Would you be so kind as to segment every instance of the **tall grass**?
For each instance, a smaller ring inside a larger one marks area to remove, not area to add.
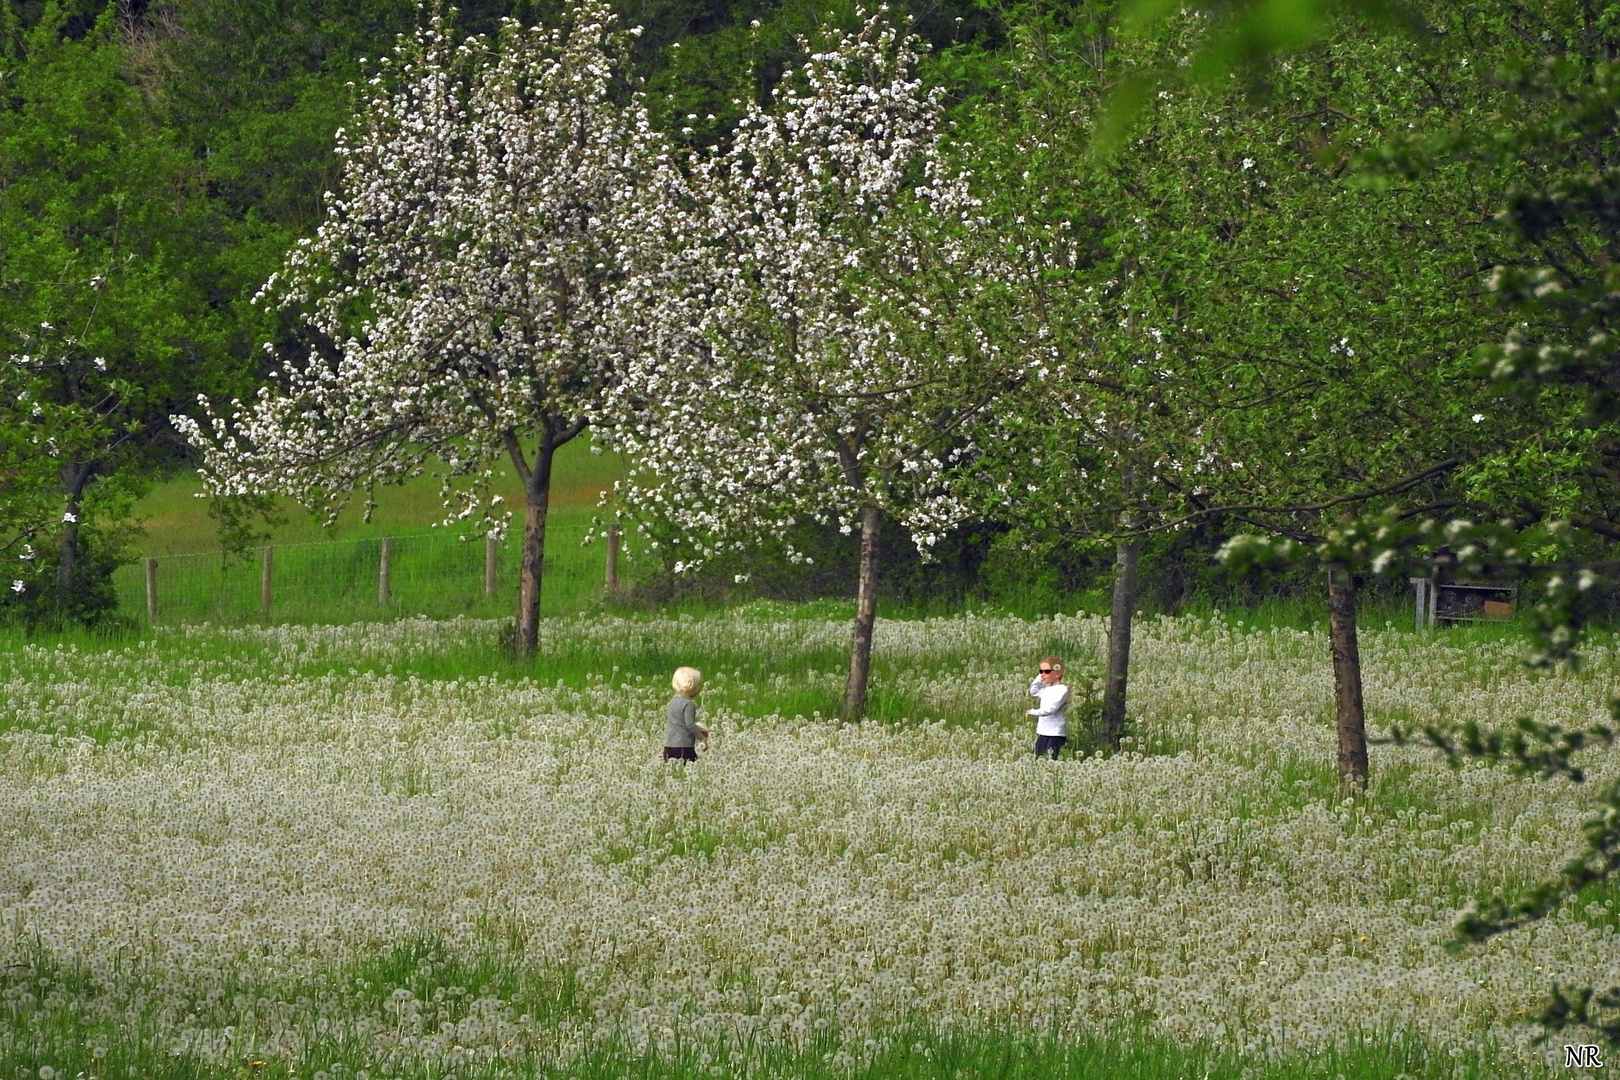
[[[943,1034],[923,1028],[895,1033],[867,1060],[836,1051],[831,1039],[799,1051],[694,1041],[673,1052],[643,1051],[609,1044],[568,1062],[533,1060],[458,1063],[441,1068],[375,1072],[375,1062],[350,1055],[339,1039],[311,1045],[301,1061],[261,1060],[248,1055],[230,1066],[218,1066],[194,1057],[145,1050],[124,1040],[135,1031],[108,1034],[65,1017],[56,1032],[76,1040],[86,1050],[48,1055],[60,1065],[36,1065],[45,1055],[0,1052],[0,1070],[15,1077],[78,1077],[139,1077],[143,1080],[203,1080],[394,1076],[432,1080],[531,1077],[541,1080],[713,1080],[720,1078],[779,1080],[1340,1080],[1500,1080],[1555,1075],[1551,1069],[1530,1073],[1500,1065],[1489,1047],[1438,1048],[1412,1039],[1360,1040],[1320,1053],[1273,1061],[1212,1048],[1185,1047],[1148,1034],[1065,1037],[999,1030]]]
[[[601,600],[583,589],[575,593],[576,610],[566,615],[567,593],[552,579],[541,645],[532,658],[515,657],[500,620],[476,618],[485,614],[509,617],[509,611],[470,611],[462,633],[436,635],[433,648],[396,653],[289,650],[274,626],[258,625],[256,583],[235,582],[236,609],[224,609],[215,626],[135,625],[114,631],[74,628],[33,635],[18,625],[0,625],[0,675],[39,679],[33,659],[63,648],[85,652],[138,651],[147,677],[186,684],[202,670],[238,681],[302,679],[372,675],[443,681],[492,679],[571,687],[651,685],[665,687],[675,667],[696,663],[707,673],[708,695],[745,716],[837,716],[849,661],[847,636],[828,632],[830,620],[841,621],[850,605],[823,601],[798,606],[759,601],[742,609],[656,612],[627,607],[615,615],[600,612]],[[924,655],[895,656],[878,647],[873,658],[867,716],[877,722],[906,723],[926,718],[977,728],[986,722],[982,703],[968,696],[947,707],[923,704],[915,690],[922,683],[960,678],[964,667],[984,658],[945,645]],[[1084,700],[1094,652],[1089,643],[1056,631],[1042,637],[1040,650],[1070,657],[1076,697]],[[752,618],[770,619],[788,630],[766,649],[731,628]],[[599,637],[574,631],[599,618],[616,619],[621,628],[611,649],[604,650]],[[1025,726],[1020,708],[999,710],[1006,726]],[[296,625],[356,622],[360,619],[321,618],[317,616],[287,622]],[[80,674],[84,678],[117,677],[91,665]],[[366,612],[365,598],[355,598],[349,611]],[[323,611],[330,617],[346,610],[330,602]],[[1008,663],[1022,666],[1027,658],[1008,656]]]
[[[1221,1045],[1187,1045],[1168,1039],[1144,1022],[1085,1032],[1043,1031],[994,1026],[939,1031],[922,1018],[876,1035],[855,1051],[830,1035],[812,1035],[796,1045],[695,1035],[650,1046],[631,1032],[583,1048],[571,1035],[588,1015],[570,973],[530,971],[517,950],[499,948],[464,957],[430,939],[416,939],[329,973],[325,980],[291,988],[245,978],[177,1002],[174,986],[111,990],[105,978],[41,958],[6,969],[0,1001],[0,1075],[25,1080],[140,1078],[144,1080],[365,1080],[373,1075],[415,1080],[507,1080],[713,1080],[718,1077],[781,1080],[1290,1080],[1321,1077],[1348,1080],[1496,1080],[1509,1075],[1552,1075],[1552,1070],[1506,1069],[1494,1044],[1443,1047],[1400,1031],[1358,1037],[1309,1053],[1257,1055]],[[473,1057],[450,1044],[437,1061],[380,1058],[336,1023],[319,1023],[317,1016],[370,1015],[377,1026],[409,1032],[453,1032],[459,1018],[505,1014],[526,1028],[554,1029],[553,1053]],[[297,1023],[315,1034],[286,1056],[242,1054],[233,1062],[173,1043],[165,1034],[177,1007],[194,1023],[217,1013],[225,1046],[237,1027]]]
[[[556,574],[549,582],[541,647],[531,659],[515,658],[505,633],[511,611],[474,609],[466,614],[499,616],[464,623],[450,633],[434,632],[432,647],[393,652],[288,649],[273,626],[261,626],[255,609],[239,618],[240,629],[135,626],[115,633],[78,629],[31,636],[19,626],[0,626],[0,667],[26,679],[33,665],[22,646],[48,651],[62,647],[89,652],[140,650],[149,677],[185,684],[203,669],[241,681],[371,675],[441,681],[490,679],[583,689],[593,686],[665,686],[675,667],[695,663],[710,677],[706,701],[751,717],[836,717],[848,664],[848,639],[840,624],[852,614],[852,604],[826,600],[797,605],[760,601],[739,608],[650,611],[631,606],[607,607],[589,590],[596,569],[588,564],[579,573],[587,584],[573,595],[574,614],[564,614],[571,600]],[[1006,655],[986,656],[940,639],[936,646],[899,653],[879,645],[874,654],[868,704],[868,718],[883,723],[910,723],[925,719],[968,728],[1027,726],[1018,686],[989,703],[982,694],[1047,653],[1066,657],[1080,718],[1101,674],[1103,644],[1073,620],[1035,620],[1030,627],[1048,627],[1033,651],[1011,642]],[[1468,669],[1462,673],[1487,682],[1499,676],[1504,644],[1510,657],[1526,631],[1518,621],[1410,632],[1404,628],[1368,628],[1367,678],[1376,678],[1392,661],[1405,668],[1436,647]],[[1294,625],[1285,607],[1275,604],[1260,612],[1228,612],[1202,620],[1180,617],[1176,626],[1223,625],[1269,649],[1285,647],[1309,664],[1311,645],[1274,635]],[[1140,751],[1173,755],[1197,742],[1197,718],[1182,726],[1144,728],[1132,744]],[[1385,704],[1378,693],[1369,698],[1369,720],[1375,735],[1396,722],[1409,731],[1418,717],[1405,704]],[[757,619],[778,628],[768,649],[735,629]],[[299,623],[350,623],[336,602]],[[605,618],[620,626],[607,647],[599,634],[585,631]],[[424,579],[424,588],[442,587],[454,600],[454,578]],[[1475,672],[1469,658],[1477,648],[1490,654]],[[967,686],[967,693],[935,693],[931,686]],[[1220,671],[1183,673],[1190,679],[1221,678]],[[366,612],[366,597],[353,598],[348,612]],[[1601,651],[1611,639],[1605,632],[1591,646]],[[1136,678],[1156,678],[1138,662]],[[1149,635],[1156,620],[1145,620],[1141,632]],[[952,626],[955,619],[913,626]],[[600,548],[583,548],[589,558]]]

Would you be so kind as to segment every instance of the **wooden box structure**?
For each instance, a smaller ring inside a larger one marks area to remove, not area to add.
[[[1514,611],[1517,595],[1517,586],[1452,583],[1441,583],[1429,578],[1411,578],[1415,593],[1415,620],[1417,629],[1432,628],[1441,624],[1498,620],[1510,617]]]

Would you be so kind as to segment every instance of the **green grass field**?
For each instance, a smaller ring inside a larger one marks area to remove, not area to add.
[[[228,624],[248,622],[340,623],[404,617],[510,617],[514,611],[522,537],[513,529],[497,545],[495,592],[486,596],[484,539],[449,530],[390,533],[389,595],[384,600],[379,585],[382,539],[365,537],[331,541],[273,544],[271,563],[271,604],[267,615],[262,605],[263,555],[258,547],[238,558],[217,552],[160,556],[155,559],[159,623],[208,622]],[[559,508],[548,524],[541,613],[551,615],[601,608],[605,598],[606,541],[591,538],[591,506]],[[121,566],[113,574],[122,613],[135,621],[147,622],[145,560]],[[636,567],[632,546],[621,549],[620,574],[626,584],[633,581]]]
[[[291,500],[281,500],[277,505],[286,522],[273,530],[270,541],[278,545],[410,535],[426,532],[444,516],[438,479],[424,475],[398,485],[379,486],[376,491],[377,506],[369,523],[363,520],[365,493],[359,491],[331,529]],[[180,473],[160,482],[136,505],[134,516],[146,532],[139,546],[142,557],[214,552],[221,548],[215,526],[207,514],[206,501],[198,497],[203,487],[194,474]],[[622,476],[622,464],[613,453],[594,454],[587,440],[581,437],[561,447],[555,459],[551,504],[558,526],[563,529],[589,520],[598,494]],[[498,463],[491,489],[519,510],[523,502],[522,490],[509,463]]]
[[[372,521],[363,521],[362,492],[329,529],[302,508],[283,499],[280,510],[285,519],[268,537],[273,550],[270,622],[344,622],[419,615],[442,618],[458,616],[504,617],[513,611],[520,552],[520,527],[510,529],[498,547],[495,595],[485,596],[485,551],[482,537],[438,524],[444,516],[437,480],[425,475],[401,485],[379,488]],[[158,621],[236,623],[266,619],[261,602],[262,554],[259,548],[235,558],[223,553],[196,476],[179,475],[158,484],[136,508],[135,518],[144,524],[143,556],[157,559]],[[621,475],[617,457],[593,453],[583,440],[575,440],[558,453],[548,528],[542,612],[553,615],[601,606],[607,546],[600,540],[587,544],[599,494]],[[144,558],[119,568],[114,577],[123,615],[145,622],[147,605]],[[520,509],[523,495],[509,467],[499,469],[492,489]],[[388,600],[379,597],[380,542],[389,538],[392,553]],[[626,583],[633,578],[633,544],[625,544],[620,568]]]

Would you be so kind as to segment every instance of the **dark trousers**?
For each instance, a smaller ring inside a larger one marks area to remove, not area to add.
[[[694,747],[664,747],[663,752],[663,760],[698,761],[698,756]]]
[[[1067,741],[1066,736],[1038,735],[1035,744],[1034,753],[1037,758],[1044,756],[1049,751],[1052,759],[1057,760],[1062,749]]]

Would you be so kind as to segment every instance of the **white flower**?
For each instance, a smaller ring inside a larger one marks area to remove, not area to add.
[[[13,580],[11,584],[11,590],[15,593],[19,594],[26,591],[26,586],[24,581],[20,580]]]
[[[766,1052],[790,1052],[815,1034],[854,1056],[921,1010],[945,1032],[992,1020],[1023,1028],[1145,1022],[1190,1041],[1220,1040],[1258,1054],[1323,1050],[1371,1028],[1411,1026],[1446,1044],[1503,1046],[1502,1075],[1532,1075],[1534,1031],[1514,1020],[1556,981],[1620,979],[1608,909],[1582,910],[1456,956],[1443,947],[1459,902],[1516,873],[1538,881],[1591,814],[1588,793],[1483,768],[1454,773],[1426,748],[1382,746],[1385,791],[1412,801],[1341,805],[1332,792],[1333,728],[1321,720],[1325,632],[1242,626],[1220,616],[1144,619],[1133,638],[1134,741],[1121,754],[1035,769],[1025,733],[996,720],[1027,707],[1028,661],[1055,648],[1075,658],[1101,655],[1105,617],[881,619],[875,628],[896,698],[916,703],[908,723],[841,725],[817,716],[742,715],[738,704],[826,697],[840,678],[823,660],[847,635],[845,620],[759,606],[710,618],[592,616],[546,620],[544,648],[608,659],[568,686],[523,679],[432,679],[402,672],[449,649],[496,649],[503,624],[465,619],[318,627],[158,628],[137,643],[0,652],[8,709],[31,720],[0,733],[0,791],[20,829],[0,830],[0,866],[0,899],[19,932],[0,939],[9,992],[51,1023],[95,1008],[108,1024],[171,1016],[169,1035],[226,1069],[265,1049],[267,1014],[279,1047],[345,1046],[350,1065],[388,1061],[390,1075],[468,1073],[468,1063],[553,1055],[564,1037],[579,1061],[619,1038],[669,1048],[675,1039],[751,1039]],[[1620,660],[1597,651],[1584,671],[1532,672],[1515,663],[1521,646],[1362,628],[1369,706],[1441,726],[1483,712],[1581,725],[1603,717]],[[675,641],[695,656],[763,655],[758,675],[713,672],[701,722],[727,735],[703,774],[668,775],[657,763],[668,682],[612,677],[611,662],[652,642]],[[438,942],[428,975],[535,957],[511,968],[519,1002],[545,992],[545,970],[577,971],[577,1010],[553,1024],[508,1007],[477,982],[422,995],[345,978],[378,951],[425,938]],[[1595,784],[1620,776],[1620,749],[1595,746],[1583,760]],[[41,987],[33,949],[92,977]],[[691,911],[703,912],[702,931],[670,932]]]
[[[1476,424],[1481,423],[1485,418],[1484,413],[1475,413],[1471,418],[1472,422]]]

